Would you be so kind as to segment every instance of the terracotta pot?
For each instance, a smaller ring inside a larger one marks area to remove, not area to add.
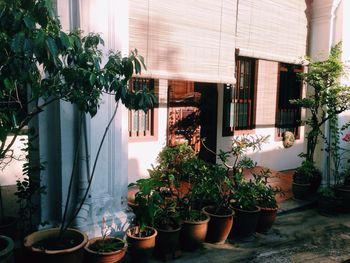
[[[209,223],[208,224],[208,229],[206,237],[206,242],[213,243],[224,243],[226,240],[231,230],[233,223],[233,217],[234,211],[231,209],[227,208],[227,211],[224,212],[226,213],[222,215],[218,214],[215,214],[215,207],[213,206],[207,206],[202,209],[203,213],[209,215],[210,219]]]
[[[182,230],[181,228],[180,237],[180,241],[181,247],[185,250],[189,251],[193,251],[200,247],[205,240],[207,232],[208,227],[208,223],[210,219],[208,215],[204,214],[203,214],[205,218],[204,220],[198,221],[189,221],[187,220],[183,221]]]
[[[235,215],[234,217],[235,223],[230,233],[230,237],[238,239],[247,240],[251,239],[253,235],[256,231],[256,228],[258,223],[260,208],[257,207],[256,209],[252,211],[244,210],[238,208],[234,208]]]
[[[263,233],[267,233],[271,228],[275,220],[277,214],[278,208],[279,207],[273,208],[260,207],[259,219],[258,222],[256,230],[256,232]]]
[[[4,216],[1,221],[0,224],[0,235],[7,236],[11,238],[12,240],[16,240],[17,228],[17,218],[10,216]]]
[[[14,244],[13,240],[9,237],[5,236],[0,236],[0,262],[3,263],[14,263]]]
[[[48,245],[47,244],[55,242],[59,238],[60,228],[52,228],[49,229],[37,231],[25,237],[24,242],[24,246],[28,252],[28,256],[32,259],[28,262],[57,263],[78,263],[83,261],[84,251],[84,247],[88,241],[88,238],[86,234],[78,230],[69,228],[64,233],[63,238],[63,242],[60,243],[66,247],[62,248],[46,248],[38,247],[42,244]],[[67,246],[67,245],[73,241],[75,243]]]
[[[329,197],[320,196],[317,202],[317,207],[318,211],[320,214],[329,216],[330,215],[336,215],[337,213],[342,211],[342,199],[338,197],[331,198]]]
[[[145,261],[152,255],[155,245],[157,233],[157,230],[151,227],[146,227],[146,230],[151,234],[148,236],[142,237],[138,237],[136,234],[140,232],[140,228],[137,226],[136,226],[129,228],[127,231],[127,240],[129,249],[128,250],[134,262]]]
[[[322,180],[322,174],[318,172],[310,179],[310,193],[312,194],[317,193],[318,190],[321,184]]]
[[[86,253],[84,263],[113,263],[120,262],[125,255],[126,249],[127,249],[127,245],[125,241],[119,238],[110,237],[106,237],[105,240],[113,240],[120,241],[124,243],[124,247],[121,249],[116,251],[110,252],[99,252],[95,251],[90,248],[93,244],[97,242],[100,242],[104,239],[101,237],[95,237],[97,238],[90,239],[84,248]]]
[[[181,226],[179,226],[179,227],[175,229],[167,230],[157,228],[158,233],[156,237],[155,253],[160,256],[171,254],[173,254],[176,250],[178,246],[179,242]]]
[[[307,200],[310,195],[310,184],[301,184],[293,182],[292,185],[292,191],[295,199],[302,200]]]

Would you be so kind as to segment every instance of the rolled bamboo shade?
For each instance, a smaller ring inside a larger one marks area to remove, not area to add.
[[[236,47],[239,48],[239,55],[277,61],[291,63],[299,63],[302,57],[306,54],[307,36],[307,28],[306,5],[305,0],[290,0],[286,1],[278,0],[239,0]]]
[[[130,49],[137,48],[140,54],[144,56],[147,67],[147,71],[143,75],[157,78],[176,79],[206,82],[231,83],[235,82],[234,71],[235,43],[235,30],[236,0],[178,0],[174,1],[168,0],[129,0],[129,42]]]

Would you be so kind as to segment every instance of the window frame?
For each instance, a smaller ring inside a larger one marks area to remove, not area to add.
[[[146,114],[150,116],[147,126],[150,128],[143,130],[133,130],[133,120],[136,112],[138,116],[138,123],[143,114],[141,110],[128,110],[128,142],[141,142],[154,141],[158,139],[158,103],[156,103],[153,108],[149,109]],[[134,89],[135,80],[141,81],[148,81],[149,83],[148,88],[152,89],[157,98],[159,93],[159,81],[151,78],[147,78],[133,77],[129,83],[129,87]]]
[[[223,115],[222,136],[232,136],[236,134],[249,133],[253,133],[256,126],[256,109],[257,87],[257,81],[258,59],[254,58],[247,57],[241,56],[236,56],[235,75],[236,73],[236,84],[232,85],[224,84],[223,99]],[[250,104],[249,108],[249,112],[247,115],[248,120],[244,120],[249,124],[243,127],[237,127],[236,123],[237,122],[233,123],[232,118],[237,119],[238,113],[236,111],[238,103],[246,103]],[[248,82],[244,83],[250,86],[248,91],[249,97],[245,98],[240,97],[240,92],[239,91],[242,79],[241,72],[241,67],[242,61],[250,64],[249,68],[249,72],[242,77],[244,82],[245,77],[249,76]],[[232,113],[231,105],[234,105],[234,112]],[[230,125],[232,120],[232,126]],[[228,89],[229,85],[231,87]]]
[[[279,135],[278,129],[282,129],[278,127],[277,128],[278,122],[278,116],[280,109],[279,101],[281,92],[281,72],[283,72],[288,71],[287,66],[293,67],[292,66],[296,67],[296,68],[292,70],[298,74],[304,72],[304,68],[302,65],[294,64],[279,62],[278,71],[278,80],[277,89],[276,104],[275,127],[275,141],[281,141],[283,138],[282,133],[283,135],[283,132]],[[300,131],[301,124],[299,124],[296,129],[296,133],[293,133],[295,137],[295,139],[300,139],[300,135],[301,129]],[[299,98],[302,98],[303,88],[304,85],[302,80],[300,83]],[[299,115],[299,121],[301,118],[301,109],[300,107],[296,109],[297,113],[298,117]]]

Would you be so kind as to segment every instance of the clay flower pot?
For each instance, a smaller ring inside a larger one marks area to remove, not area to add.
[[[57,263],[78,263],[83,261],[84,251],[84,247],[88,241],[88,238],[86,234],[76,229],[69,228],[65,230],[62,239],[62,241],[58,242],[57,241],[59,237],[60,230],[58,227],[49,229],[37,231],[25,237],[24,242],[24,246],[29,253],[30,261],[28,262]]]
[[[235,213],[235,224],[232,229],[230,236],[234,238],[246,241],[250,241],[252,239],[253,235],[256,231],[256,228],[258,223],[260,212],[260,208],[257,207],[256,209],[252,211],[240,209],[235,207],[234,209]]]
[[[256,230],[256,232],[263,233],[267,233],[271,228],[275,220],[277,214],[278,208],[279,207],[273,208],[260,207],[260,211],[259,218]]]
[[[295,199],[302,200],[307,200],[310,195],[310,183],[304,184],[297,183],[293,182],[292,185],[292,191]]]
[[[224,212],[225,213],[215,213],[215,207],[213,206],[207,206],[202,209],[203,213],[209,215],[210,219],[209,223],[208,224],[208,229],[206,237],[206,242],[213,243],[224,243],[226,240],[231,230],[233,223],[233,217],[234,211],[231,209],[227,208]]]
[[[173,254],[176,250],[178,246],[179,242],[181,226],[177,227],[179,228],[166,230],[157,228],[158,233],[156,237],[155,253],[160,256],[168,255]]]
[[[200,247],[205,240],[207,234],[208,224],[208,223],[210,219],[208,215],[204,214],[203,215],[204,220],[196,221],[191,221],[187,220],[183,221],[183,223],[180,235],[180,241],[181,247],[185,250],[189,251],[193,251]]]
[[[155,246],[157,233],[157,230],[152,227],[145,227],[145,231],[148,235],[143,236],[139,234],[140,232],[140,228],[139,226],[135,226],[130,228],[127,230],[127,240],[129,248],[128,251],[129,251],[133,261],[135,262],[144,261],[152,255]]]
[[[126,249],[127,249],[127,245],[125,241],[119,238],[110,237],[106,237],[104,241],[102,237],[95,237],[97,238],[90,239],[84,248],[86,253],[84,262],[89,263],[116,263],[121,261],[125,255]],[[120,249],[113,251],[95,251],[94,246],[98,243],[102,244],[101,243],[103,242],[107,242],[111,243],[114,242],[123,244],[123,245]]]

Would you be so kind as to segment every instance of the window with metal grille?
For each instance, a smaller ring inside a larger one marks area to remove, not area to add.
[[[232,135],[234,130],[249,130],[255,128],[255,79],[255,66],[256,60],[251,58],[243,57],[238,57],[236,60],[236,86],[228,85],[224,85],[224,93],[223,124],[223,136],[228,136]]]
[[[276,119],[277,137],[281,137],[285,131],[290,131],[294,133],[295,137],[299,137],[299,129],[301,113],[300,108],[295,106],[290,103],[290,100],[295,99],[301,98],[301,89],[302,85],[301,81],[298,77],[298,73],[302,71],[302,66],[290,64],[280,63],[279,72],[279,76],[278,99],[277,104]]]
[[[129,116],[128,120],[129,122],[128,128],[129,126],[129,138],[144,138],[151,137],[155,135],[155,109],[153,108],[146,112],[142,110],[129,110]],[[133,78],[130,83],[130,87],[135,91],[140,90],[144,90],[155,91],[154,84],[154,80],[145,78]]]

